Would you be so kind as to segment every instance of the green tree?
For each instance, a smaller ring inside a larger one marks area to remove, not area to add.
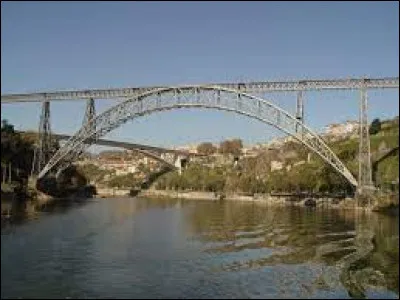
[[[9,170],[9,174],[11,173],[12,180],[17,179],[18,181],[23,177],[27,177],[30,171],[32,165],[33,153],[33,144],[29,141],[25,140],[22,135],[14,131],[14,125],[9,124],[7,120],[2,120],[1,133],[1,161],[3,166],[10,166],[12,170]]]
[[[369,133],[373,135],[378,133],[381,129],[381,123],[379,119],[380,118],[377,118],[373,120],[371,124],[369,129]]]
[[[215,153],[217,149],[213,145],[213,144],[209,142],[205,142],[200,144],[197,146],[197,151],[199,154],[203,154],[208,155]]]
[[[241,154],[241,150],[243,146],[241,139],[235,139],[231,140],[226,140],[221,143],[219,149],[220,153],[225,154],[232,154],[236,156]]]
[[[10,133],[14,133],[14,126],[8,123],[8,120],[4,119],[3,118],[1,128],[1,132]]]

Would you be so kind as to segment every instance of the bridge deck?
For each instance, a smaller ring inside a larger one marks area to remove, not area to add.
[[[239,83],[214,83],[194,85],[189,86],[217,86],[225,88],[239,90],[245,92],[265,92],[288,91],[293,91],[345,89],[356,89],[365,88],[369,89],[384,88],[399,88],[399,77],[388,77],[386,78],[362,78],[311,80],[281,81],[266,81]],[[96,89],[69,91],[41,92],[36,93],[14,94],[9,94],[1,95],[1,103],[34,102],[72,100],[97,99],[117,99],[133,97],[141,93],[148,91],[167,87],[165,86],[150,86],[148,87],[122,88],[106,89]]]
[[[195,156],[204,156],[204,155],[181,150],[172,149],[166,148],[147,145],[127,142],[122,142],[105,139],[96,139],[95,144],[105,146],[115,147],[127,149],[139,150],[155,152],[159,154],[162,153],[168,153]],[[52,133],[52,136],[56,138],[61,140],[65,140],[71,138],[71,135],[63,134],[58,134]],[[23,131],[16,131],[20,133],[26,133]]]
[[[136,149],[155,152],[160,153],[172,153],[186,155],[197,155],[199,154],[191,153],[186,151],[170,149],[166,148],[147,145],[133,143],[116,141],[104,139],[96,139],[95,144],[105,146],[118,147],[128,149]],[[70,135],[62,134],[53,134],[51,135],[59,139],[68,139],[72,137]]]

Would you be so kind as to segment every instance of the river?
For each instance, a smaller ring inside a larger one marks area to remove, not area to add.
[[[111,199],[92,199],[54,207],[45,211],[33,214],[23,220],[2,224],[1,237],[1,298],[244,298],[399,298],[399,217],[372,213],[301,207],[270,207],[259,203],[226,201],[222,202],[194,200],[131,198],[115,198]]]

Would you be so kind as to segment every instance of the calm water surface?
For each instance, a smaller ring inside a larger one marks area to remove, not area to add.
[[[218,203],[206,201],[161,200],[132,198],[117,199],[93,199],[39,213],[22,222],[1,225],[1,298],[225,298],[399,298],[399,220],[398,215],[364,214],[325,209],[311,209],[294,207],[272,208],[261,204],[232,202]]]

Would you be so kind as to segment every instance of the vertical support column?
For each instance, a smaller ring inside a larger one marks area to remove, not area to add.
[[[303,92],[304,92],[303,90],[299,90],[297,93],[296,106],[296,119],[302,123],[304,122],[304,111]],[[296,124],[296,133],[298,133],[300,125]]]
[[[359,169],[358,188],[357,192],[360,194],[366,193],[368,190],[372,190],[374,187],[372,180],[371,156],[370,151],[370,143],[368,122],[367,115],[367,93],[365,88],[363,87],[360,92],[360,111],[359,122],[360,130],[359,153]]]
[[[241,110],[242,108],[242,101],[241,92],[244,88],[245,87],[243,83],[239,83],[238,86],[238,92],[239,90],[237,101],[237,106],[238,110]]]
[[[178,171],[179,175],[182,175],[182,165],[181,156],[179,155],[174,155],[173,159],[175,167],[179,170]]]
[[[157,93],[156,108],[159,108],[161,105],[161,93],[159,92]]]
[[[83,121],[82,126],[88,125],[90,126],[89,128],[94,130],[95,132],[95,125],[94,120],[96,116],[94,99],[92,98],[91,98],[87,101],[85,113]]]
[[[84,126],[89,123],[93,121],[96,115],[95,110],[95,105],[94,100],[95,99],[91,98],[87,100],[86,108],[83,123],[82,125]]]
[[[50,101],[46,101],[42,103],[42,110],[41,114],[40,119],[37,144],[34,151],[34,158],[33,160],[31,176],[36,175],[40,172],[47,163],[51,157],[52,153],[52,142],[50,122]]]

